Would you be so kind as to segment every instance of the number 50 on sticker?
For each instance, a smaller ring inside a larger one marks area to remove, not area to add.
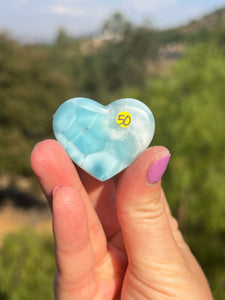
[[[117,115],[116,120],[118,125],[121,127],[125,128],[129,126],[132,120],[132,116],[127,112],[123,111],[124,112],[121,112]]]

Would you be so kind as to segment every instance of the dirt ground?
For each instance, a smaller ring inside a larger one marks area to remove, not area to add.
[[[52,228],[51,221],[51,213],[49,209],[45,199],[40,189],[37,185],[33,186],[33,181],[22,177],[11,180],[8,176],[2,176],[0,179],[0,248],[5,237],[9,234],[17,231],[23,229],[33,229],[38,232],[51,232]]]
[[[40,232],[44,232],[48,231],[51,232],[51,215],[48,210],[44,211],[39,211],[35,209],[25,210],[17,208],[10,204],[3,206],[0,210],[0,248],[5,238],[9,233],[15,232],[21,229],[32,228],[36,231]]]

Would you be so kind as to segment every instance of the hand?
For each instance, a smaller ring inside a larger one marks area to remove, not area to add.
[[[139,300],[143,299],[192,300],[208,300],[213,299],[206,279],[200,267],[182,237],[176,221],[171,215],[168,205],[161,187],[160,177],[162,176],[169,158],[169,153],[167,149],[159,146],[150,148],[145,151],[125,170],[117,176],[117,183],[112,179],[101,183],[80,169],[75,167],[63,148],[59,143],[53,140],[46,140],[36,145],[31,156],[31,164],[52,209],[53,219],[53,228],[55,240],[55,254],[57,266],[57,272],[55,280],[55,294],[57,299],[68,300],[74,299],[85,300],[103,300],[118,299]]]

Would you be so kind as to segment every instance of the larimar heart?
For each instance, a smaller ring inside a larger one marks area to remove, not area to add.
[[[114,176],[127,167],[150,143],[154,134],[155,124],[153,115],[150,109],[139,100],[127,98],[118,100],[106,106],[87,98],[79,98],[71,99],[63,103],[57,110],[53,119],[53,128],[56,139],[61,143],[73,161],[88,173],[99,180],[104,181]]]

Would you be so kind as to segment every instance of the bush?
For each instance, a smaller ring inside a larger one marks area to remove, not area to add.
[[[54,299],[53,292],[53,282],[55,270],[53,240],[51,236],[38,235],[31,231],[21,231],[21,232],[8,235],[4,242],[3,246],[0,252],[0,299],[5,300],[28,300],[32,299],[39,300],[47,299],[49,300]]]

